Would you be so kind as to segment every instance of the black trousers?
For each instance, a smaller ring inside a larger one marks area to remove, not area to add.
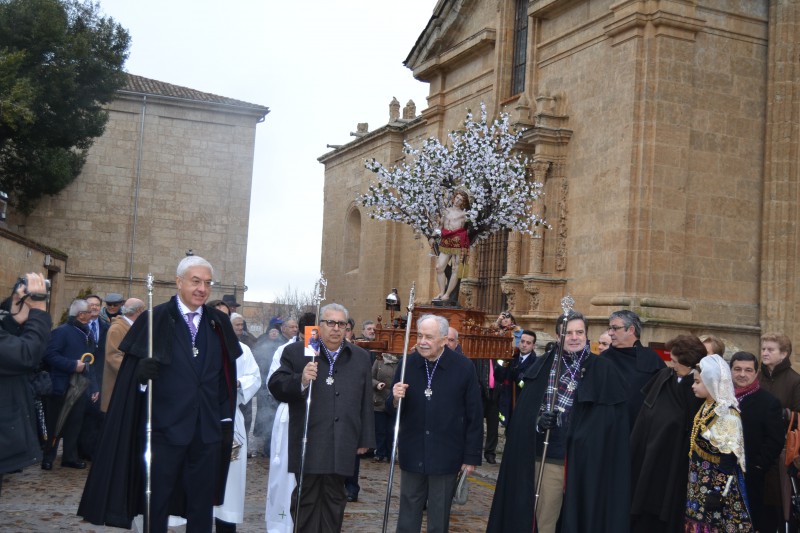
[[[485,455],[495,456],[498,442],[499,414],[499,402],[492,389],[490,393],[492,397],[488,398],[484,397],[483,402],[484,416],[486,423],[486,432],[484,450]]]
[[[61,432],[61,437],[63,441],[62,462],[78,462],[78,440],[82,428],[86,406],[89,400],[86,395],[82,395],[74,404],[67,417]],[[56,457],[59,440],[54,441],[56,424],[65,402],[65,395],[49,395],[44,398],[45,417],[48,434],[48,440],[43,451],[43,462],[52,463]]]
[[[303,489],[300,503],[299,518],[296,514],[296,508],[298,487],[295,488],[292,494],[292,500],[291,511],[293,519],[297,525],[297,530],[306,533],[327,533],[341,531],[346,503],[346,494],[344,486],[344,476],[332,474],[322,475],[306,474],[303,479]],[[298,486],[300,482],[298,473],[296,475]]]
[[[186,533],[207,533],[212,530],[213,518],[214,495],[219,467],[221,443],[203,444],[200,434],[200,428],[196,427],[195,435],[188,445],[173,445],[162,442],[154,435],[152,445],[151,488],[151,516],[150,529],[152,533],[166,533],[169,513],[169,503],[175,487],[182,485],[186,495]]]

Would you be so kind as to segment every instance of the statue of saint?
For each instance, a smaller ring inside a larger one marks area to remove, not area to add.
[[[437,256],[436,268],[437,282],[439,289],[439,294],[433,300],[449,300],[451,294],[457,285],[457,279],[464,277],[466,273],[468,253],[470,245],[468,233],[466,229],[466,211],[469,207],[469,197],[465,191],[457,191],[453,198],[452,205],[444,210],[442,217],[441,237],[437,247],[435,240],[431,238],[429,242]],[[445,269],[449,263],[452,269],[449,282],[445,274]]]

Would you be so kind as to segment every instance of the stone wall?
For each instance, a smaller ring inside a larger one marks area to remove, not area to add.
[[[143,298],[147,295],[144,280],[149,271],[156,279],[155,304],[162,302],[174,293],[175,267],[189,249],[210,261],[215,268],[214,278],[219,284],[211,298],[232,292],[233,284],[243,287],[248,226],[255,130],[260,113],[227,105],[123,92],[108,106],[109,121],[105,132],[90,149],[87,162],[80,177],[55,197],[45,198],[31,215],[24,219],[11,216],[8,224],[21,234],[65,251],[69,257],[64,274],[65,292],[68,296],[88,287],[101,296],[110,291]]]

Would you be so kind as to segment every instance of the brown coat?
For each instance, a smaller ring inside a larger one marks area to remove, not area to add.
[[[124,354],[118,348],[121,342],[131,327],[127,320],[122,316],[117,316],[112,321],[106,337],[105,358],[101,396],[101,411],[106,413],[115,384],[117,376]]]
[[[385,402],[392,389],[392,384],[399,361],[397,360],[391,363],[381,357],[375,360],[372,367],[373,401],[374,411],[381,412],[385,411]],[[377,389],[379,383],[383,383],[385,387],[381,390]]]
[[[759,376],[760,387],[775,396],[780,402],[782,408],[787,408],[793,411],[800,411],[800,374],[793,370],[791,366],[790,358],[788,357],[775,366],[774,370],[771,372],[766,367],[762,366]]]

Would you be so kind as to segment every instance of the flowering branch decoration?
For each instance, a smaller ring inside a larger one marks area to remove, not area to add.
[[[359,196],[357,202],[369,210],[372,219],[394,221],[409,225],[417,232],[428,239],[438,239],[441,235],[441,226],[444,212],[454,201],[457,193],[467,193],[470,201],[465,204],[466,225],[471,245],[501,230],[511,230],[532,234],[537,226],[547,227],[546,222],[532,212],[532,205],[542,193],[542,184],[528,179],[528,158],[513,150],[523,133],[511,130],[508,113],[504,113],[490,124],[487,120],[486,105],[481,103],[480,120],[475,121],[471,110],[467,115],[463,129],[448,134],[449,146],[443,145],[437,138],[428,138],[418,150],[404,142],[405,161],[390,169],[373,159],[366,161],[365,167],[377,174],[377,183],[370,185],[367,193]]]

